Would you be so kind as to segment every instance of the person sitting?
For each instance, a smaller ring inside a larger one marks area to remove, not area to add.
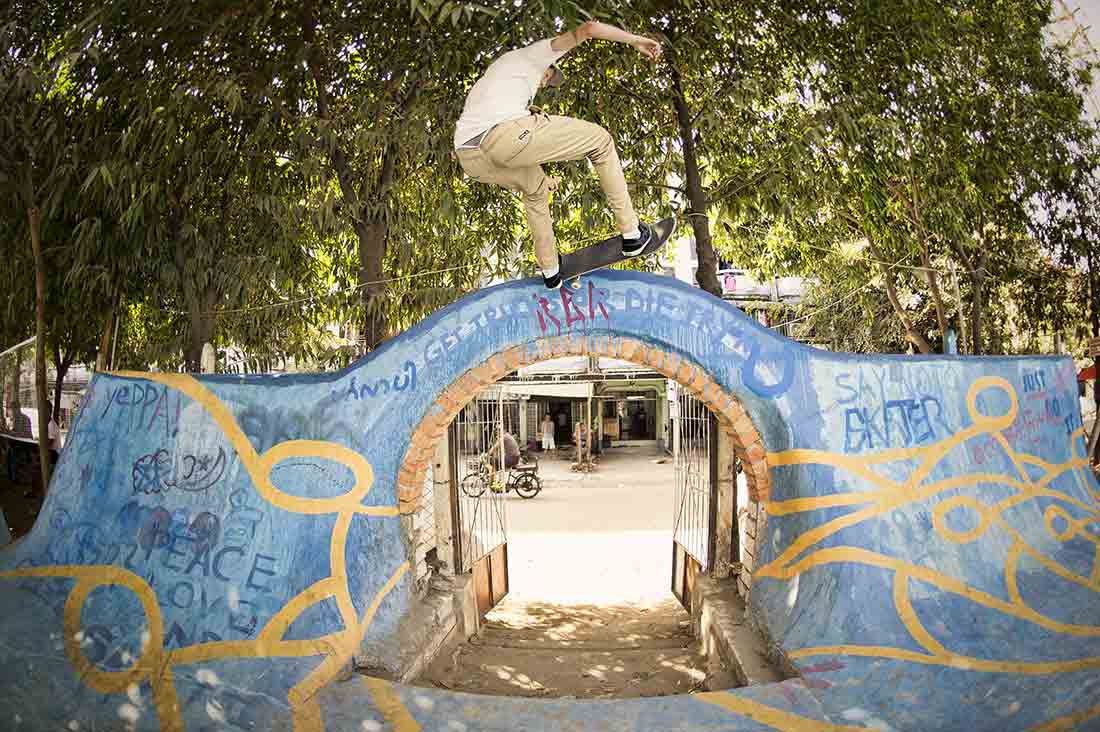
[[[500,466],[501,441],[503,441],[504,465],[505,469],[510,469],[515,467],[520,462],[520,451],[518,443],[514,437],[508,432],[504,432],[501,439],[498,439],[489,450],[489,461],[494,470],[500,470]]]

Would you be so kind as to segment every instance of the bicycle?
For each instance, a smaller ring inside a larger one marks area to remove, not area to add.
[[[520,452],[520,462],[515,466],[507,470],[507,478],[502,487],[499,472],[493,466],[487,453],[467,460],[467,467],[470,471],[462,481],[460,485],[462,492],[466,495],[473,498],[481,496],[488,486],[494,493],[506,493],[514,490],[521,498],[528,499],[535,497],[542,489],[542,481],[538,474],[538,459],[530,455],[525,449]]]

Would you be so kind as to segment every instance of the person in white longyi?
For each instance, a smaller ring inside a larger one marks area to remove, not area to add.
[[[542,450],[549,451],[556,449],[555,440],[555,425],[551,418],[549,413],[546,413],[541,423],[542,435]]]
[[[651,61],[659,58],[663,50],[659,42],[601,22],[589,21],[562,35],[507,52],[491,63],[469,92],[453,138],[457,157],[465,173],[479,182],[500,185],[522,195],[536,256],[548,288],[555,289],[561,287],[560,262],[549,209],[549,195],[553,181],[542,172],[542,163],[586,159],[591,160],[623,237],[623,254],[630,257],[642,253],[652,234],[649,226],[639,220],[633,208],[614,142],[606,129],[581,119],[530,111],[531,102],[541,86],[560,86],[565,76],[555,64],[564,54],[590,38],[630,44]]]

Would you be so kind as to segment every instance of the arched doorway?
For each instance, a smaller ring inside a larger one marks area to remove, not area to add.
[[[734,578],[743,598],[747,598],[764,518],[761,499],[768,492],[768,468],[762,439],[741,401],[723,389],[700,366],[674,352],[633,338],[600,335],[538,339],[525,347],[506,348],[473,367],[444,388],[433,412],[415,431],[401,468],[399,489],[403,505],[423,507],[426,487],[440,488],[449,474],[451,481],[468,482],[466,445],[492,442],[481,437],[516,423],[516,406],[478,399],[478,395],[522,367],[548,360],[571,356],[615,359],[635,363],[662,376],[677,387],[670,405],[669,453],[674,457],[676,482],[671,537],[671,574],[665,584],[690,614],[698,600],[695,590],[699,577]],[[472,575],[477,614],[481,619],[508,593],[514,570],[510,567],[503,495],[484,494],[472,499],[452,484],[450,488],[453,532],[450,543],[437,531],[436,560]],[[737,473],[743,476],[742,496],[737,495]]]

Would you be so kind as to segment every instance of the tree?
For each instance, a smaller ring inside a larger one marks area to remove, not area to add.
[[[67,92],[65,58],[58,55],[51,36],[24,7],[16,7],[12,15],[3,17],[7,24],[0,27],[0,210],[0,218],[23,222],[12,227],[15,239],[28,240],[33,257],[35,278],[36,385],[38,409],[39,454],[43,489],[49,484],[50,472],[49,447],[46,438],[49,419],[46,408],[46,321],[45,302],[48,274],[42,239],[44,227],[48,229],[62,213],[66,196],[73,187],[77,155],[87,131],[83,118],[82,100]]]
[[[408,271],[406,265],[423,260],[420,249],[434,243],[455,244],[457,232],[440,225],[453,212],[455,164],[451,157],[450,130],[445,121],[461,101],[459,89],[479,46],[475,34],[460,34],[439,29],[399,4],[376,3],[350,6],[318,0],[307,0],[297,9],[272,16],[265,27],[256,70],[239,78],[295,132],[294,154],[314,186],[324,191],[329,180],[335,181],[336,195],[321,201],[322,219],[348,226],[354,234],[362,315],[362,334],[368,349],[388,336],[395,311],[392,298],[387,297],[387,281]],[[421,186],[435,190],[437,197],[427,202],[417,189]],[[411,232],[430,233],[429,241],[409,241]],[[425,223],[435,224],[435,232],[425,232]],[[463,254],[456,246],[450,254]],[[452,184],[432,185],[441,180]]]
[[[238,309],[262,296],[293,297],[311,285],[309,253],[300,241],[305,221],[301,206],[305,191],[300,173],[284,152],[291,146],[290,130],[246,100],[230,76],[245,57],[231,59],[221,39],[232,13],[209,16],[184,6],[155,6],[137,14],[127,2],[88,2],[89,20],[81,25],[79,61],[73,70],[82,92],[100,104],[99,139],[107,141],[88,173],[81,193],[98,204],[94,225],[85,226],[86,246],[75,267],[102,264],[101,244],[111,241],[113,250],[104,271],[134,290],[116,292],[114,298],[130,302],[129,314],[143,313],[165,338],[144,353],[166,367],[177,363],[180,350],[184,367],[198,371],[203,344],[216,341],[221,313]],[[256,339],[260,333],[278,340],[280,328],[235,318],[236,326],[256,328],[252,332],[220,333],[222,338]],[[289,293],[271,287],[293,283]]]
[[[781,175],[760,176],[763,184],[730,207],[734,230],[781,227],[791,235],[772,240],[803,252],[776,257],[810,265],[802,273],[827,277],[828,268],[816,268],[810,251],[831,251],[853,240],[865,242],[868,258],[877,264],[888,299],[910,342],[921,351],[931,351],[929,329],[922,329],[904,302],[903,291],[911,287],[935,314],[934,329],[941,339],[950,319],[940,274],[956,263],[968,279],[970,351],[983,353],[985,311],[990,285],[1012,277],[1014,256],[1046,224],[1031,204],[1038,193],[1051,185],[1071,143],[1063,131],[1074,126],[1081,112],[1081,80],[1060,48],[1044,44],[1043,29],[1049,17],[1049,4],[1023,1],[992,4],[911,2],[782,4],[764,15],[779,47],[794,50],[773,73],[788,85],[782,94],[762,102],[769,111],[769,131]],[[740,250],[748,250],[753,240],[741,237]]]

